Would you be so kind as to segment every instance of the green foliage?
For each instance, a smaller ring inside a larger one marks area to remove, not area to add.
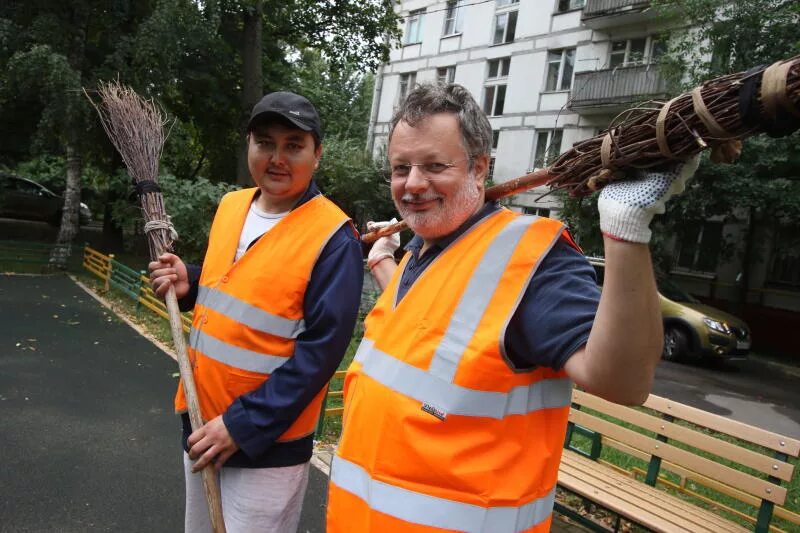
[[[663,70],[675,86],[685,90],[710,78],[773,63],[800,53],[800,34],[796,31],[800,20],[800,2],[777,0],[730,1],[726,0],[654,0],[654,6],[666,17],[685,21],[688,25],[673,30],[670,40],[671,44]],[[752,226],[757,223],[772,225],[788,225],[799,230],[800,180],[800,136],[796,133],[788,138],[777,139],[761,136],[745,140],[741,159],[733,165],[715,165],[705,158],[685,194],[669,202],[666,215],[658,218],[654,228],[656,255],[663,258],[665,267],[674,259],[661,244],[665,243],[670,235],[680,235],[690,227],[712,217],[720,217],[726,222]],[[768,254],[750,236],[740,251],[732,241],[723,246],[723,258],[731,259],[737,251],[743,254],[743,272],[755,262],[765,260]]]
[[[206,247],[211,224],[219,202],[224,194],[236,189],[236,186],[225,183],[213,183],[201,176],[192,181],[182,180],[166,173],[158,178],[164,199],[165,207],[180,237],[175,245],[175,252],[188,262],[202,262]],[[130,177],[123,170],[112,177],[109,184],[114,200],[111,212],[113,218],[126,234],[133,236],[138,234],[141,238],[142,217],[138,199],[133,195]]]
[[[383,169],[381,160],[374,160],[365,152],[362,140],[330,136],[325,139],[323,156],[316,180],[324,194],[330,198],[353,218],[358,228],[363,230],[368,220],[386,220],[394,216],[395,211],[391,198],[388,184],[383,178]]]

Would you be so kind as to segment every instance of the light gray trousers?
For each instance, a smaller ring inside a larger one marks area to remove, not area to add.
[[[223,467],[219,475],[224,520],[227,533],[296,533],[309,476],[310,462],[299,465],[275,468],[241,468]],[[186,488],[185,533],[212,533],[211,525],[200,472],[193,475],[191,471],[192,462],[184,452],[184,465]]]

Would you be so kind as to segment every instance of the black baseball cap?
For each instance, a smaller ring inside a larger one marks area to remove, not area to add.
[[[247,131],[250,132],[258,122],[264,121],[270,115],[276,115],[282,117],[301,129],[312,133],[318,142],[322,139],[321,121],[317,111],[313,104],[304,97],[291,92],[280,91],[267,94],[253,107],[248,125]]]

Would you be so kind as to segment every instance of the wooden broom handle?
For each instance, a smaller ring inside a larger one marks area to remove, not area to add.
[[[183,331],[183,325],[174,286],[170,284],[165,299],[173,339],[177,354],[180,375],[187,402],[189,415],[193,432],[203,426],[203,422],[193,375],[191,363],[188,357]],[[226,533],[225,525],[223,520],[220,489],[217,479],[217,473],[214,466],[211,462],[202,471],[203,484],[212,527],[213,533]]]
[[[487,189],[485,195],[486,201],[493,201],[519,193],[548,183],[554,176],[550,174],[549,170],[544,168],[525,175],[493,186]],[[398,222],[368,233],[362,236],[362,241],[369,244],[377,240],[378,238],[394,234],[407,228],[407,224],[402,220]]]

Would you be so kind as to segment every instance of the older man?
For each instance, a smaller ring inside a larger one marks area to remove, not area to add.
[[[641,403],[649,393],[662,345],[662,326],[648,244],[650,219],[693,171],[651,173],[632,183],[607,186],[600,202],[601,227],[605,236],[606,271],[603,293],[599,294],[592,269],[562,225],[555,220],[519,215],[483,198],[492,137],[489,121],[467,91],[458,85],[423,85],[411,92],[392,120],[388,147],[392,196],[399,211],[415,234],[399,267],[393,263],[391,241],[380,241],[368,261],[384,291],[366,322],[364,338],[346,378],[343,435],[332,467],[328,513],[328,532],[440,531],[445,530],[490,532],[549,531],[554,496],[573,383],[612,401],[629,404]]]

